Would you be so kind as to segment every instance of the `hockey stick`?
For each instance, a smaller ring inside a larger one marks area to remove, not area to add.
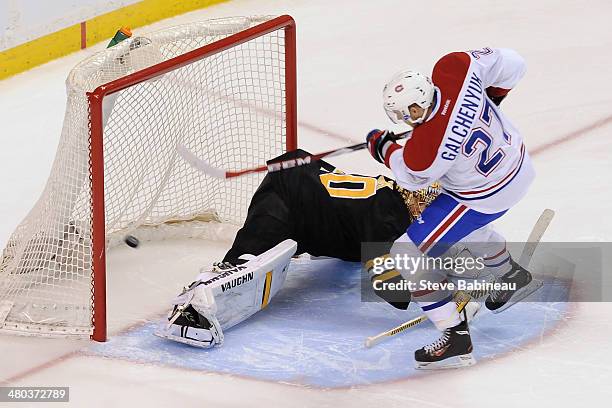
[[[394,336],[428,320],[427,316],[423,314],[423,315],[417,317],[399,325],[389,330],[367,338],[365,342],[365,347],[370,348],[386,339],[386,338]],[[471,298],[470,294],[460,291],[455,294],[454,300],[457,304],[457,311],[461,313]]]
[[[178,154],[188,163],[196,169],[206,174],[216,178],[224,179],[237,177],[252,173],[265,172],[272,172],[304,165],[326,158],[338,156],[363,149],[368,147],[366,142],[339,148],[312,155],[308,155],[302,158],[289,159],[275,162],[268,164],[246,169],[232,171],[216,167],[204,160],[198,157],[186,147],[181,144],[177,144],[176,149]],[[394,140],[398,140],[407,136],[412,131],[408,131],[395,135]]]
[[[519,259],[519,264],[526,268],[529,264],[537,246],[553,218],[556,213],[550,209],[545,209],[540,216],[534,226],[527,240]],[[425,315],[421,315],[389,330],[374,336],[368,337],[365,342],[366,348],[370,348],[388,338],[403,332],[429,319]],[[454,299],[457,304],[457,309],[460,313],[472,297],[471,294],[459,291],[455,295]]]
[[[541,239],[541,238],[547,229],[555,214],[554,210],[550,209],[545,209],[540,216],[530,234],[524,247],[520,257],[518,263],[525,268],[528,267],[535,250]]]

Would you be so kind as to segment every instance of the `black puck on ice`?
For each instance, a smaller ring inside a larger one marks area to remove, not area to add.
[[[135,237],[131,235],[127,235],[124,240],[127,245],[133,248],[137,248],[139,245],[139,240]]]

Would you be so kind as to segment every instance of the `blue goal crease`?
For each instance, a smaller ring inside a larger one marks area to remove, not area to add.
[[[292,263],[284,286],[266,309],[244,322],[225,332],[225,344],[221,347],[204,350],[153,337],[153,332],[159,322],[151,322],[110,339],[107,343],[92,345],[89,352],[97,355],[203,371],[238,375],[255,379],[327,388],[334,388],[373,384],[410,378],[418,373],[413,366],[413,352],[417,349],[439,337],[439,332],[428,322],[384,342],[369,350],[364,347],[365,338],[387,330],[422,313],[412,304],[407,311],[396,310],[383,302],[361,302],[360,264],[333,260],[317,261],[298,259]],[[471,326],[475,358],[480,361],[498,358],[512,350],[521,348],[528,343],[538,340],[568,318],[568,302],[538,302],[538,291],[529,302],[520,303],[499,314],[492,314],[483,307],[477,319]],[[570,289],[564,283],[548,282],[548,290],[541,293],[556,292],[556,299],[566,299]]]

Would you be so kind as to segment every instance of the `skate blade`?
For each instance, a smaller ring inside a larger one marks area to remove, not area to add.
[[[511,297],[509,301],[499,308],[491,311],[492,313],[496,314],[501,312],[509,308],[527,297],[536,291],[543,286],[543,281],[537,279],[533,279],[529,284],[524,287],[520,289]]]
[[[477,363],[471,352],[463,355],[454,356],[444,360],[435,362],[421,362],[415,361],[415,368],[421,370],[432,370],[449,369],[453,369],[471,366]]]
[[[174,335],[164,331],[160,330],[156,330],[153,334],[157,337],[176,342],[196,347],[206,349],[214,347],[210,342],[206,342],[194,340]]]

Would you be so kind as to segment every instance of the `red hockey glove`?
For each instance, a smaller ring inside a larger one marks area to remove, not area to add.
[[[386,165],[389,157],[392,152],[401,146],[394,141],[398,138],[394,133],[386,130],[382,130],[374,129],[369,132],[366,138],[368,149],[371,155],[378,161]]]

